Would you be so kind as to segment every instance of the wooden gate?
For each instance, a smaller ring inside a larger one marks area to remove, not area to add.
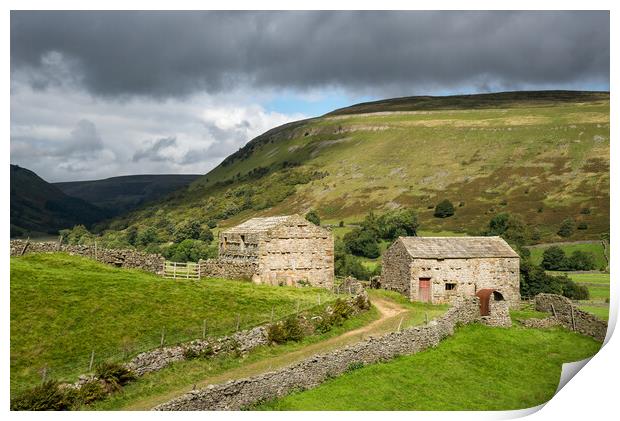
[[[430,278],[419,278],[419,284],[418,291],[419,301],[424,302],[430,302]]]
[[[200,279],[200,266],[198,263],[192,262],[183,263],[179,262],[165,261],[164,266],[163,277],[173,279]]]

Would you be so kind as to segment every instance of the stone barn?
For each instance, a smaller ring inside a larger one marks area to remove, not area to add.
[[[311,223],[299,215],[262,217],[250,219],[235,227],[222,231],[219,235],[219,260],[237,263],[247,263],[255,266],[255,272],[252,278],[253,282],[274,285],[301,285],[308,284],[319,287],[332,288],[334,276],[334,241],[331,231]]]
[[[383,256],[381,280],[381,287],[402,293],[412,301],[430,302],[434,304],[449,303],[455,296],[473,297],[481,290],[495,290],[494,299],[508,301],[511,307],[517,307],[520,300],[520,291],[519,256],[501,237],[399,237],[386,251]]]

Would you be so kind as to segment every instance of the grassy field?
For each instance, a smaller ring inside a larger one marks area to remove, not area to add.
[[[565,253],[568,256],[577,250],[590,253],[594,256],[595,266],[596,270],[607,268],[608,264],[605,255],[604,248],[600,241],[582,244],[574,244],[558,245]],[[543,253],[547,246],[543,245],[538,245],[538,246],[530,248],[532,262],[537,265],[540,265],[542,261]]]
[[[492,328],[476,324],[459,328],[454,336],[441,343],[438,347],[410,356],[400,357],[390,362],[370,365],[331,380],[312,390],[296,393],[277,401],[266,403],[257,408],[264,410],[507,410],[531,407],[546,402],[554,395],[560,376],[562,363],[580,360],[595,354],[600,347],[599,343],[590,338],[560,329],[540,330],[515,327],[508,329]]]
[[[119,269],[84,258],[62,254],[33,254],[11,259],[10,299],[11,335],[11,392],[21,390],[40,381],[40,370],[47,366],[48,377],[70,380],[88,370],[91,352],[95,350],[95,363],[105,359],[121,360],[135,353],[159,346],[163,329],[166,344],[202,337],[203,320],[207,319],[207,330],[209,335],[220,335],[234,332],[239,317],[240,329],[270,320],[272,308],[276,318],[295,312],[297,305],[306,308],[317,304],[319,293],[323,303],[335,297],[324,289],[307,288],[273,287],[220,279],[204,279],[200,281],[172,280],[135,270]]]

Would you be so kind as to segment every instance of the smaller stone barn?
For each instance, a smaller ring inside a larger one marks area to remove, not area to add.
[[[434,304],[449,303],[455,296],[474,297],[479,290],[488,289],[496,292],[495,297],[509,302],[511,307],[517,306],[520,300],[519,256],[501,237],[399,237],[386,251],[383,256],[381,280],[381,287],[402,293],[412,301],[430,302]]]
[[[318,287],[332,288],[334,275],[334,241],[331,231],[311,223],[299,215],[262,217],[249,219],[241,224],[221,232],[219,236],[219,260],[254,265],[256,269],[252,278],[253,282],[275,285],[302,285],[306,283]]]

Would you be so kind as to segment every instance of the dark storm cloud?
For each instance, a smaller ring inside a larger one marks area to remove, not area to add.
[[[287,87],[300,89],[338,86],[348,89],[374,89],[406,87],[406,91],[474,86],[481,90],[581,83],[585,82],[609,85],[609,12],[603,12],[214,12],[57,12],[11,12],[11,44],[12,74],[25,75],[32,86],[42,87],[68,79],[96,95],[109,96],[142,95],[157,97],[179,97],[198,91],[215,93],[246,84],[255,88]]]

